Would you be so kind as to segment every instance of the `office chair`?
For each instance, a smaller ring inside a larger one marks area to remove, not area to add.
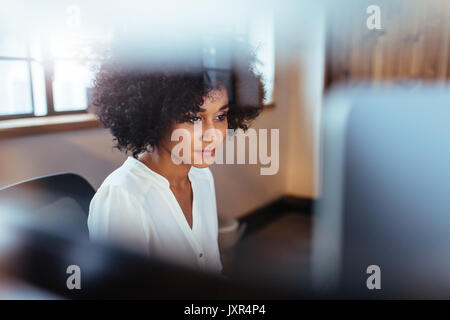
[[[87,219],[89,212],[89,205],[91,200],[95,193],[93,187],[82,177],[76,174],[63,172],[30,179],[11,185],[5,187],[0,189],[0,204],[8,206],[8,211],[15,210],[20,213],[23,221],[27,224],[60,233],[68,233],[77,236],[88,237]]]

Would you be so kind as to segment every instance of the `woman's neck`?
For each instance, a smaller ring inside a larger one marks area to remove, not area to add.
[[[171,187],[181,187],[186,185],[189,181],[188,175],[191,165],[183,164],[176,164],[172,161],[171,154],[169,151],[163,148],[156,148],[151,152],[146,152],[139,157],[139,160],[152,170],[161,175],[165,177],[169,182]]]

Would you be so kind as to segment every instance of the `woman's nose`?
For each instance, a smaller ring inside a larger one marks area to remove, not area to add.
[[[217,139],[219,133],[220,133],[216,128],[214,124],[213,123],[211,124],[206,124],[203,131],[202,137],[203,141],[209,142]]]

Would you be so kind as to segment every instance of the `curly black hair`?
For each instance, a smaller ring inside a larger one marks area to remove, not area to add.
[[[158,64],[158,68],[148,68],[137,65],[132,66],[112,56],[105,59],[96,75],[91,97],[95,112],[103,125],[110,130],[116,143],[115,147],[122,151],[131,152],[134,157],[143,152],[151,150],[156,147],[174,121],[183,122],[187,120],[189,114],[200,112],[200,107],[210,92],[222,86],[226,87],[229,97],[229,104],[228,121],[229,129],[239,129],[247,130],[250,122],[260,114],[264,95],[264,91],[260,75],[255,72],[256,57],[249,46],[241,44],[233,48],[230,67],[226,69],[213,69],[202,66],[187,65],[174,67]]]

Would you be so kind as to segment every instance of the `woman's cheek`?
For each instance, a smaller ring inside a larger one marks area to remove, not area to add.
[[[228,123],[229,122],[225,121],[224,120],[222,130],[221,129],[222,136],[222,140],[221,142],[222,144],[225,139],[227,135]]]

